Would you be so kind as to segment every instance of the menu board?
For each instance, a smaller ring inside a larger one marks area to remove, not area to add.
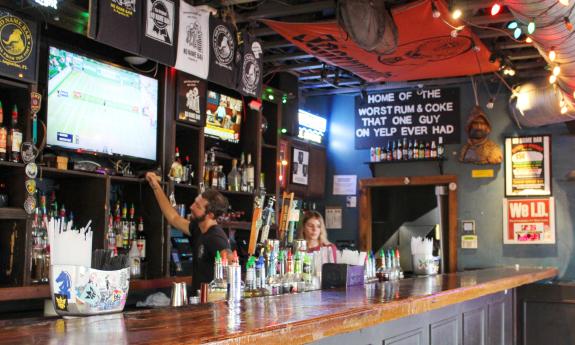
[[[375,93],[365,94],[355,97],[355,149],[362,149],[379,146],[387,142],[405,138],[409,140],[428,141],[437,140],[442,136],[444,144],[453,144],[460,143],[460,89],[452,88],[418,89],[387,90]]]
[[[551,195],[551,177],[550,162],[551,142],[549,134],[537,136],[513,137],[505,139],[505,178],[506,196],[547,196]]]

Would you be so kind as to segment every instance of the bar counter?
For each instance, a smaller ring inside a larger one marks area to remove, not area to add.
[[[362,329],[405,317],[412,316],[485,296],[556,276],[557,268],[529,268],[503,267],[407,279],[394,283],[370,284],[342,289],[323,290],[297,294],[244,299],[237,307],[231,308],[224,302],[175,308],[149,309],[107,315],[68,319],[28,319],[0,321],[0,344],[199,344],[207,343],[224,344],[301,344],[317,341],[323,338]]]

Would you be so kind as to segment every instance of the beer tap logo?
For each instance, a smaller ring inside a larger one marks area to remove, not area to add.
[[[165,43],[172,46],[172,39],[170,36],[173,31],[174,6],[174,2],[169,0],[148,0],[148,10],[146,22],[146,36]]]
[[[4,63],[13,64],[17,64],[22,62],[28,58],[31,54],[33,41],[32,38],[32,34],[27,24],[18,17],[8,15],[0,18],[0,56],[4,61]]]

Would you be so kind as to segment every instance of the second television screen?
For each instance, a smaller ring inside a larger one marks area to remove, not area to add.
[[[240,134],[242,110],[243,105],[242,100],[238,99],[212,91],[208,91],[206,112],[207,118],[205,130],[205,134],[216,138],[234,143],[238,143],[240,138]]]

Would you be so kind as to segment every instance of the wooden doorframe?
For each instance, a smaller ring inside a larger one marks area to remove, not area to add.
[[[427,185],[440,186],[446,186],[448,191],[448,215],[447,219],[448,223],[447,246],[446,250],[447,258],[447,263],[446,272],[457,272],[457,231],[458,227],[457,220],[458,207],[457,200],[457,176],[453,175],[439,175],[437,176],[413,176],[391,177],[379,177],[367,179],[363,179],[359,181],[360,194],[359,207],[359,249],[365,251],[372,249],[372,221],[371,198],[371,189],[378,187],[409,186],[423,186]]]

